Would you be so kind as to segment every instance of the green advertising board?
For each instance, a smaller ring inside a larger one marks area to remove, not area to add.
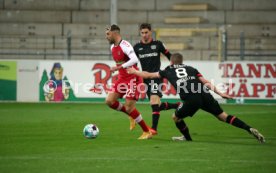
[[[11,101],[16,101],[16,89],[17,81],[16,83],[17,77],[17,63],[14,61],[0,61],[0,100]]]

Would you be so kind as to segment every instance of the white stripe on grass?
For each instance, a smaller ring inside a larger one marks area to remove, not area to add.
[[[170,158],[128,158],[108,157],[46,157],[28,156],[0,156],[0,159],[3,160],[71,160],[75,161],[80,160],[90,160],[115,161],[152,161],[179,162],[179,161],[186,162],[211,162],[215,161],[217,162],[219,160],[203,159],[198,159],[184,158],[186,159],[180,158],[176,159]],[[276,160],[271,160],[267,161],[261,160],[234,160],[229,159],[228,162],[237,163],[245,163],[262,164],[266,163],[267,164],[276,164]]]

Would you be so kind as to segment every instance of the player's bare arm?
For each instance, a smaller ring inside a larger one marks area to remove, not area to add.
[[[203,77],[199,77],[198,79],[208,88],[213,91],[217,94],[221,96],[222,98],[227,99],[233,99],[233,97],[227,94],[223,93],[222,93],[209,81]]]
[[[139,71],[133,68],[128,68],[127,70],[129,74],[134,74],[141,77],[146,79],[151,78],[160,78],[159,72],[150,73],[145,71]]]

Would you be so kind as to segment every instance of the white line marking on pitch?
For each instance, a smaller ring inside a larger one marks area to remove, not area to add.
[[[45,159],[50,160],[104,160],[123,161],[169,161],[173,162],[177,161],[190,162],[216,162],[219,160],[200,159],[193,159],[189,158],[185,159],[170,159],[162,158],[164,159],[156,158],[115,158],[109,157],[111,158],[99,157],[101,158],[94,157],[88,158],[90,157],[72,157],[70,158],[66,157],[62,158],[58,157],[48,157],[22,156],[14,156],[8,157],[10,156],[3,157],[5,156],[0,156],[0,159],[3,160],[47,160]],[[272,164],[276,164],[276,161],[274,160],[269,161],[253,160],[228,160],[228,162],[239,163],[246,163],[261,164],[265,163]]]

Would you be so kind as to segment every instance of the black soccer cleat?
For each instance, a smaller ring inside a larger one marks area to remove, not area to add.
[[[265,139],[263,135],[256,129],[252,128],[250,128],[250,132],[259,142],[264,143],[265,143]]]

